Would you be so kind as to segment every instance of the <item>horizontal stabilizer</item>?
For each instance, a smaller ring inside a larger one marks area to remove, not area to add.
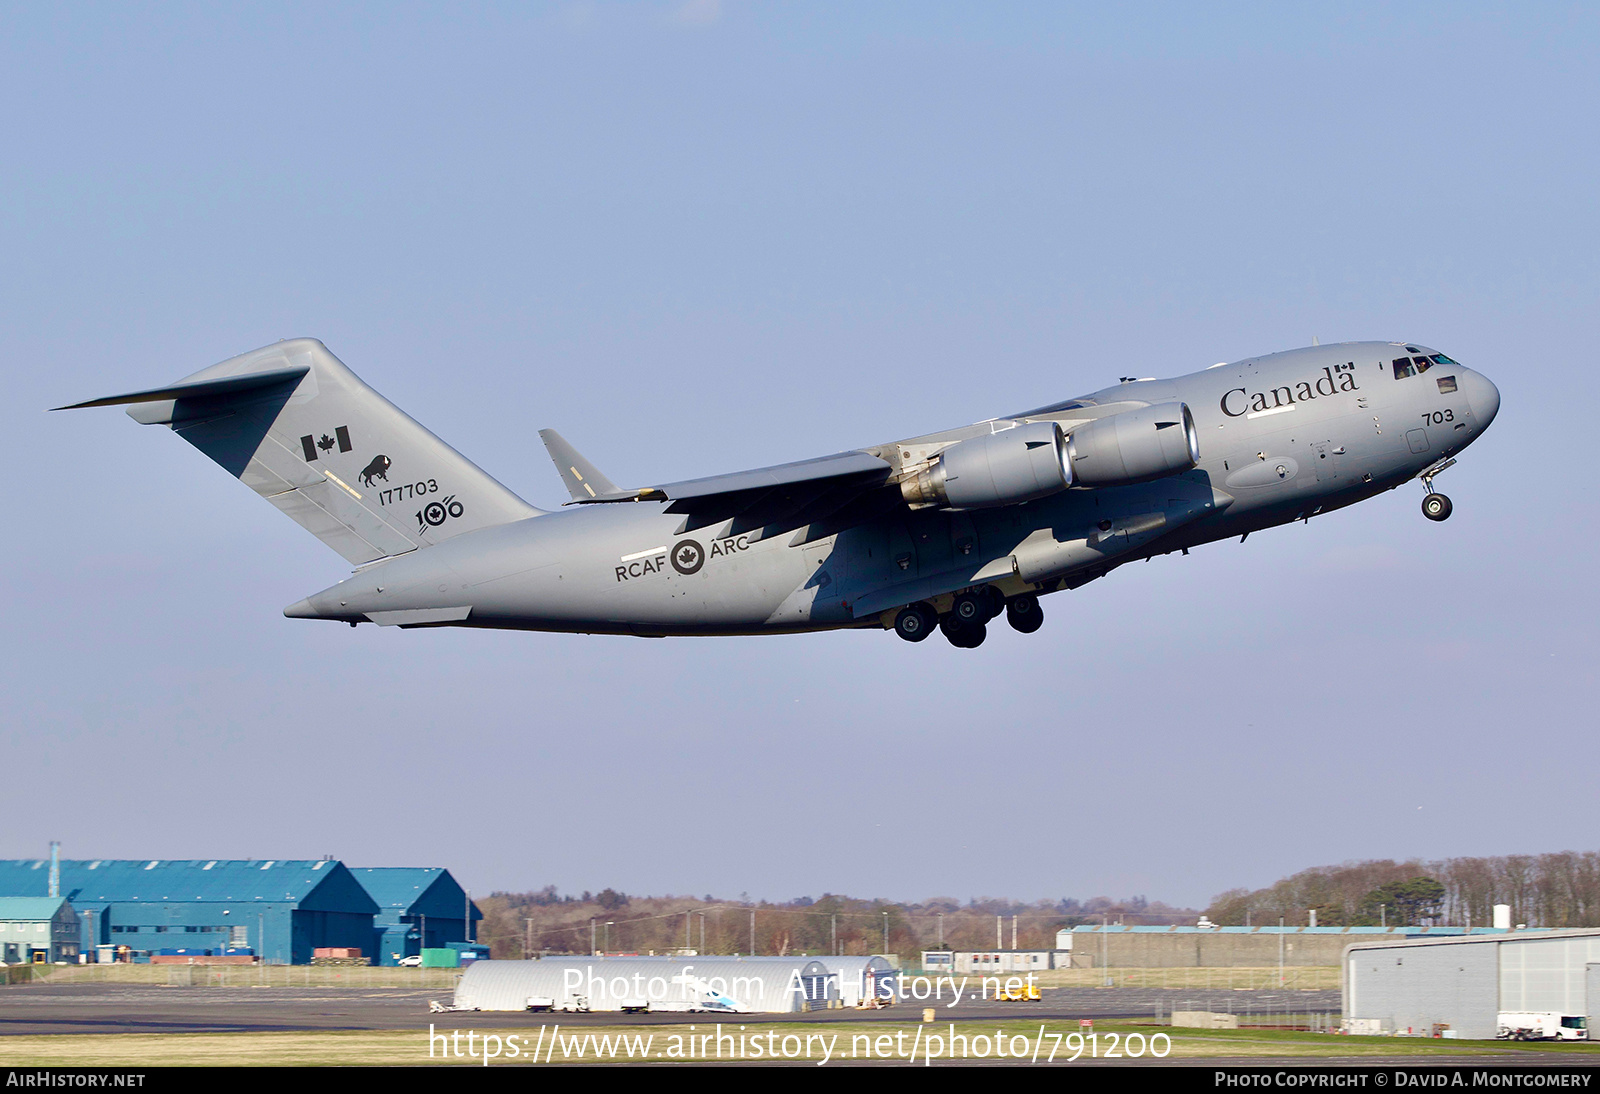
[[[175,385],[120,395],[106,397],[52,409],[57,410],[80,409],[181,399],[198,399],[219,396],[238,397],[255,390],[272,388],[281,385],[293,388],[310,370],[309,364],[209,380]]]
[[[441,625],[461,622],[467,619],[471,611],[471,606],[440,608],[366,612],[367,619],[382,626],[398,626],[403,627]]]

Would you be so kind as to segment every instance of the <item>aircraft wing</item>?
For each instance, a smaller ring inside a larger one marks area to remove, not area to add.
[[[764,468],[666,484],[651,489],[649,497],[668,500],[667,512],[686,514],[685,531],[730,521],[728,536],[760,531],[764,537],[838,518],[868,500],[870,494],[887,480],[893,468],[884,460],[865,451],[854,451]]]
[[[731,521],[725,535],[761,533],[762,538],[811,525],[822,536],[822,521],[838,527],[852,522],[852,516],[880,503],[873,493],[887,481],[893,469],[886,461],[866,451],[853,451],[769,467],[627,490],[615,486],[556,432],[547,429],[542,435],[575,505],[643,501],[666,501],[666,512],[685,515],[683,532]]]

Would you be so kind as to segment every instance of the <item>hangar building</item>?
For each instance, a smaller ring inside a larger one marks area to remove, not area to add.
[[[377,905],[346,867],[334,860],[65,860],[60,863],[60,891],[80,916],[83,946],[106,945],[155,952],[165,949],[212,950],[247,946],[270,963],[308,964],[316,947],[350,947],[372,956]],[[49,892],[49,860],[0,860],[0,893],[43,897]]]
[[[394,965],[406,957],[419,955],[424,948],[445,948],[449,943],[470,941],[470,925],[482,919],[482,912],[470,902],[466,891],[444,868],[354,868],[350,871],[379,907],[374,923],[374,941],[366,951],[375,964]]]
[[[1600,929],[1539,931],[1353,944],[1346,949],[1342,965],[1343,1017],[1352,1032],[1429,1034],[1441,1023],[1462,1038],[1487,1039],[1497,1036],[1499,1013],[1535,1011],[1587,1017],[1591,1040],[1600,1024]]]
[[[77,960],[80,946],[78,917],[70,904],[64,897],[0,897],[0,960],[6,964],[72,962]]]

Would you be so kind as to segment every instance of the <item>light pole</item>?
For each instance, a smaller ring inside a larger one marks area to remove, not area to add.
[[[1285,935],[1284,933],[1285,921],[1284,917],[1280,916],[1279,939],[1279,985],[1281,990],[1284,983],[1284,969]]]
[[[889,930],[888,913],[886,911],[882,913],[883,918],[884,947],[883,952],[886,956],[890,953],[889,944]]]
[[[1104,985],[1110,987],[1112,982],[1107,966],[1108,960],[1108,915],[1103,912],[1102,919],[1102,972]]]
[[[605,926],[605,952],[609,954],[609,927],[613,925],[613,921],[606,921]]]

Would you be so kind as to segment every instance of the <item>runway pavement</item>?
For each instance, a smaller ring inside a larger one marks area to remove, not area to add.
[[[45,985],[0,986],[0,1036],[49,1033],[211,1032],[424,1029],[432,1022],[471,1023],[478,1029],[513,1029],[549,1023],[552,1015],[512,1012],[454,1012],[448,1015],[429,1015],[430,1000],[451,1001],[449,991],[381,988],[182,987],[102,984]],[[909,1001],[877,1011],[832,1010],[803,1014],[724,1015],[671,1013],[625,1015],[615,1012],[559,1015],[563,1025],[653,1025],[738,1019],[764,1022],[917,1021],[924,1006],[936,1006],[938,1020],[1034,1020],[1056,1018],[1139,1018],[1178,1009],[1213,1009],[1237,1012],[1335,1013],[1339,1007],[1338,991],[1256,991],[1202,992],[1136,988],[1045,988],[1041,1002],[1014,1003],[964,1000],[954,1008],[935,1001]]]

